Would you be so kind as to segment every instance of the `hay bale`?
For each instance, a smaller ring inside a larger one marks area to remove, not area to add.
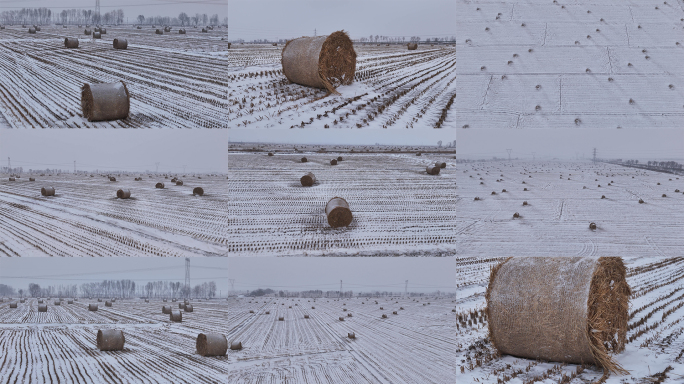
[[[164,187],[164,183],[158,182],[160,183],[156,183],[155,188],[158,188],[163,189]]]
[[[142,29],[142,27],[141,26],[137,26],[136,29]]]
[[[166,305],[162,307],[162,313],[165,314],[170,314],[172,311],[172,307],[170,306],[166,306]]]
[[[184,29],[179,29],[178,33],[181,34],[186,34],[186,30]]]
[[[159,29],[156,29],[155,34],[162,35],[163,35],[163,30]]]
[[[36,34],[36,29],[34,27],[30,27],[28,31],[29,34]]]
[[[35,178],[30,177],[29,180],[30,181],[35,181]]]
[[[119,330],[110,329],[108,330],[98,330],[97,337],[97,348],[101,351],[114,351],[123,350],[125,342],[125,337],[123,331]]]
[[[183,181],[182,180],[178,180],[174,183],[178,186],[182,186],[183,185]]]
[[[356,339],[354,338],[356,337],[354,332],[349,332],[348,334],[348,338],[352,339]]]
[[[66,48],[78,48],[79,44],[79,42],[78,38],[65,38],[65,42],[64,43]]]
[[[343,160],[342,156],[338,156],[337,158],[337,162],[339,162],[343,161]]]
[[[164,32],[170,32],[171,31],[170,27],[164,27]]]
[[[86,28],[85,30],[84,28],[84,34],[87,35],[91,35],[92,33],[91,29]]]
[[[112,307],[113,303],[112,305],[112,301],[107,300],[106,302],[105,300],[105,306],[108,307]]]
[[[9,181],[16,181],[15,177],[9,177]]]
[[[88,310],[91,311],[97,311],[98,309],[98,304],[89,304],[88,306]]]
[[[305,314],[304,317],[305,319],[309,319],[309,315],[307,314]]]
[[[116,38],[113,41],[113,48],[118,49],[127,49],[128,43],[126,39]]]
[[[202,28],[201,32],[204,33],[208,33],[208,30],[206,28]]]
[[[326,204],[325,211],[329,225],[334,228],[339,227],[348,226],[351,222],[353,218],[351,211],[347,202],[342,198],[338,197],[334,197]]]
[[[178,306],[179,309],[184,309],[184,308],[186,304],[184,303],[179,303]]]
[[[114,83],[86,84],[82,85],[81,100],[82,111],[84,116],[89,122],[100,121],[124,119],[128,118],[130,107],[130,95],[124,81],[119,81]]]
[[[418,45],[416,44],[418,43],[409,43],[407,44],[408,50],[416,50]]]
[[[38,312],[47,312],[47,304],[39,304],[38,307]]]
[[[325,89],[334,94],[339,94],[335,88],[341,85],[348,85],[352,83],[356,68],[356,53],[353,48],[353,44],[348,35],[343,31],[338,31],[326,36],[304,37],[288,41],[282,51],[282,64],[283,72],[290,82],[306,86]]]
[[[17,303],[15,302],[11,302],[9,308],[17,308]]]
[[[385,319],[386,317],[387,319],[387,315],[386,314],[382,314],[381,318]]]
[[[170,314],[170,321],[175,322],[182,322],[182,313],[178,310],[172,310]]]
[[[284,321],[284,317],[282,316],[281,316],[277,319],[280,321]]]
[[[521,215],[517,212],[516,211],[513,215],[513,218],[519,218],[520,216]]]
[[[222,334],[209,333],[207,334],[201,333],[197,336],[196,343],[196,347],[197,353],[203,356],[223,356],[227,353],[228,347],[228,343],[226,337]]]
[[[105,28],[100,28],[100,31],[98,31],[102,34],[106,34],[107,32]]]
[[[590,223],[589,228],[592,230],[596,230],[597,227],[595,223],[591,222],[593,223]]]
[[[101,33],[99,32],[93,32],[92,34],[92,38],[95,39],[101,39]]]
[[[145,303],[149,303],[149,299],[145,299],[144,301]]]
[[[230,349],[233,350],[241,350],[243,347],[241,342],[237,342],[233,341],[232,343],[231,341]]]
[[[195,187],[193,190],[193,195],[197,195],[202,196],[204,192],[202,187]]]
[[[116,193],[117,198],[124,199],[126,199],[130,198],[131,192],[130,194],[130,190],[126,189],[119,189]]]
[[[300,178],[300,181],[301,185],[305,187],[314,185],[316,181],[315,175],[310,172]]]
[[[193,312],[193,306],[189,304],[185,304],[187,305],[184,305],[184,311],[187,312]]]
[[[53,196],[55,195],[55,191],[54,187],[42,187],[41,190],[41,195],[44,196]]]
[[[427,166],[426,169],[427,174],[432,175],[439,175],[440,171],[440,167],[436,166]]]
[[[536,258],[509,258],[492,269],[486,294],[489,337],[493,345],[503,354],[533,359],[581,364],[586,363],[598,365],[611,372],[627,373],[608,353],[618,353],[624,350],[628,321],[628,310],[631,291],[625,279],[626,270],[620,257],[585,258]]]
[[[434,166],[441,168],[446,168],[446,163],[444,162],[438,162],[434,164],[436,165]]]
[[[43,299],[39,299],[37,300],[38,304],[43,304],[44,300]]]
[[[69,300],[68,299],[67,304],[72,304],[75,302],[73,300]]]
[[[337,165],[338,161],[336,159],[332,159],[330,162],[331,165]]]

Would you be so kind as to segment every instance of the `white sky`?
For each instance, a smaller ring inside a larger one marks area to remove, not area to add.
[[[184,282],[185,276],[185,258],[162,258],[155,258],[0,258],[0,283],[9,285],[16,289],[27,289],[29,283],[33,282],[42,286],[76,284],[80,286],[83,283],[125,279],[135,280],[136,285],[143,284],[149,281],[156,281],[163,280]],[[228,258],[191,258],[191,285],[195,285],[212,280],[216,282],[218,290],[222,290],[223,296],[227,295],[230,287],[227,279],[228,271]]]
[[[404,280],[409,280],[409,292],[433,292],[439,290],[443,292],[455,292],[455,258],[395,257],[305,257],[263,258],[254,257],[252,258],[229,258],[229,277],[235,280],[235,290],[254,290],[260,288],[271,288],[275,290],[286,290],[295,291],[320,289],[325,290],[339,290],[339,282],[343,279],[343,290],[364,291],[383,291],[404,292]]]
[[[11,158],[12,167],[22,166],[24,170],[54,168],[72,170],[74,159],[78,170],[96,170],[155,171],[155,162],[160,162],[159,172],[182,172],[185,164],[187,172],[210,173],[227,173],[227,130],[193,130],[149,129],[138,130],[130,129],[74,130],[62,129],[24,130],[2,129],[0,133],[0,157],[2,166],[7,166],[7,157]]]
[[[142,14],[146,17],[151,16],[163,16],[176,17],[182,12],[186,12],[190,17],[196,13],[207,13],[209,17],[214,14],[218,14],[221,21],[227,14],[228,0],[142,0],[138,1],[132,0],[101,0],[100,5],[102,14],[117,9],[123,9],[125,15],[131,23],[136,22],[137,15]],[[45,7],[51,9],[53,13],[58,13],[65,9],[95,9],[96,0],[0,0],[0,12],[6,10],[17,10],[23,8],[36,8]]]
[[[229,142],[247,142],[293,144],[326,144],[349,145],[371,145],[377,143],[384,145],[435,145],[441,140],[445,144],[456,139],[456,129],[431,129],[409,130],[387,129],[327,129],[306,128],[285,130],[279,129],[229,129]]]
[[[458,158],[490,159],[494,156],[507,157],[506,149],[511,148],[511,158],[531,159],[534,151],[536,159],[545,158],[575,159],[575,156],[590,158],[594,147],[597,148],[598,157],[611,158],[654,160],[684,159],[684,129],[621,130],[595,129],[542,129],[530,130],[496,129],[475,130],[459,129],[457,133],[457,154]]]
[[[263,0],[229,0],[229,39],[233,40],[241,38],[247,41],[258,39],[267,39],[272,40],[314,35],[314,28],[318,35],[325,35],[340,30],[346,30],[353,39],[372,35],[405,36],[407,40],[412,36],[417,35],[423,39],[456,35],[455,29],[456,0],[450,0]]]

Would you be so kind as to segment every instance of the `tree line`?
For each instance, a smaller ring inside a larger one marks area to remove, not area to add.
[[[110,297],[129,298],[137,297],[160,298],[213,298],[217,296],[217,286],[214,281],[204,282],[191,288],[180,282],[158,281],[139,284],[132,280],[126,279],[119,280],[104,280],[100,282],[94,282],[84,283],[79,286],[75,284],[41,286],[35,283],[30,283],[27,290],[21,289],[17,290],[8,285],[0,284],[0,296],[14,296],[39,298],[44,297],[99,297],[106,298]]]

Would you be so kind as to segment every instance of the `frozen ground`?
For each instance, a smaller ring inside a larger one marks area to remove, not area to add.
[[[684,177],[602,163],[580,162],[500,162],[460,163],[454,168],[458,181],[455,189],[454,218],[456,254],[463,256],[492,257],[501,256],[681,256],[684,219]],[[597,223],[597,230],[588,229],[591,222]],[[520,218],[512,217],[517,212]]]
[[[86,305],[94,300],[81,299],[73,304],[54,305],[50,299],[47,313],[37,313],[37,299],[18,304],[18,309],[9,309],[9,300],[0,303],[0,376],[9,381],[96,383],[106,382],[185,383],[265,383],[291,381],[301,383],[429,383],[452,384],[454,379],[455,325],[452,299],[442,297],[400,298],[383,297],[368,299],[276,299],[272,298],[193,301],[194,313],[183,312],[183,323],[171,323],[161,312],[161,305],[178,306],[171,302],[132,300],[118,301],[108,308],[101,302],[97,312],[89,312]],[[207,332],[225,334],[229,341],[242,341],[243,350],[229,351],[226,357],[203,357],[195,353],[195,340],[198,334]],[[118,352],[102,352],[96,349],[95,340],[97,329],[123,329],[126,339],[125,350]],[[348,332],[355,332],[356,340],[346,338]]]
[[[408,51],[406,45],[354,45],[357,54],[356,73],[353,84],[339,87],[340,95],[326,95],[326,91],[290,83],[282,72],[281,58],[282,44],[276,47],[269,45],[234,44],[228,52],[228,121],[230,127],[247,128],[440,128],[456,127],[453,109],[445,107],[456,94],[456,49],[452,46],[440,46],[420,45],[416,51]],[[437,122],[444,113],[446,117],[438,127]]]
[[[404,147],[401,153],[357,153],[350,153],[350,149],[328,147],[326,153],[295,151],[291,146],[273,146],[262,146],[266,152],[245,153],[235,152],[229,153],[229,170],[228,247],[231,254],[243,256],[302,255],[316,256],[353,255],[417,255],[428,256],[451,255],[456,242],[456,234],[453,226],[459,215],[456,209],[456,174],[453,152],[416,154],[421,149]],[[323,208],[332,197],[342,197],[348,202],[354,218],[348,227],[330,228]],[[315,174],[318,183],[311,187],[302,187],[299,179],[309,171]],[[439,175],[427,175],[425,168],[436,161],[447,162]],[[330,160],[342,156],[344,160],[335,165],[330,165]],[[306,157],[309,162],[301,163],[301,157]],[[275,151],[273,156],[267,156],[267,151]]]
[[[102,39],[93,39],[84,33],[85,28],[53,26],[44,26],[35,34],[28,34],[28,28],[14,25],[0,31],[0,107],[0,128],[5,124],[18,128],[226,128],[226,70],[227,29],[215,29],[207,33],[200,33],[199,29],[187,28],[187,35],[179,35],[177,27],[162,35],[157,35],[149,25],[138,31],[131,26],[107,27]],[[81,110],[81,86],[85,83],[115,82],[119,80],[125,81],[131,96],[131,108],[129,118],[124,120],[91,123],[84,119]],[[79,49],[64,48],[64,37],[75,37],[79,39]],[[125,50],[113,49],[112,44],[114,38],[125,38],[129,47]]]
[[[684,60],[684,2],[677,0],[582,1],[578,0],[474,1],[458,0],[457,5],[458,96],[455,103],[458,126],[466,128],[679,128],[684,117],[684,81],[681,64]]]
[[[25,175],[13,182],[4,174],[0,180],[0,255],[7,256],[184,256],[221,256],[228,251],[226,240],[227,224],[224,214],[228,200],[225,175],[177,175],[184,183],[181,187],[172,183],[170,177],[141,174],[115,175],[117,181],[113,182],[103,175],[75,176],[70,174],[34,175],[36,182],[29,181],[29,175]],[[41,187],[50,186],[55,188],[55,196],[47,197],[41,196]],[[117,199],[117,189],[130,189],[131,199]],[[191,191],[198,186],[203,188],[204,196],[194,196]],[[156,182],[164,182],[165,189],[155,189]],[[139,175],[143,181],[133,181]]]
[[[604,382],[608,384],[646,383],[681,383],[684,379],[684,326],[681,322],[684,317],[684,297],[683,293],[684,259],[648,258],[625,258],[628,269],[628,281],[633,293],[630,309],[629,330],[627,334],[628,342],[624,352],[616,356],[616,360],[631,373],[625,376],[612,375]],[[457,320],[458,324],[456,347],[457,383],[496,383],[505,382],[513,384],[531,383],[558,384],[564,375],[569,376],[581,369],[576,365],[537,361],[507,356],[497,357],[488,340],[486,318],[470,326],[467,322],[471,312],[484,310],[486,303],[484,296],[488,283],[490,268],[506,258],[458,258],[457,263],[456,283],[458,288],[456,301],[457,317],[466,317],[466,323]],[[570,384],[593,383],[601,378],[602,371],[590,365],[574,379],[562,382]],[[658,382],[659,375],[664,372],[666,376]]]

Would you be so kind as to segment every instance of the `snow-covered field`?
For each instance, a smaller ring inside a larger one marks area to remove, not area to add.
[[[314,256],[357,255],[369,256],[394,255],[452,256],[456,238],[453,225],[459,216],[455,199],[457,175],[453,152],[416,154],[419,150],[403,148],[402,153],[358,153],[360,146],[352,154],[349,149],[329,147],[326,153],[294,151],[291,145],[281,149],[274,145],[262,147],[266,152],[229,152],[229,167],[228,238],[227,245],[232,255],[245,256],[304,255]],[[348,202],[354,218],[349,227],[333,228],[328,224],[324,210],[327,203],[332,197],[342,197]],[[300,178],[309,172],[314,173],[318,182],[312,187],[301,187]],[[428,175],[425,167],[438,161],[447,163],[438,175]],[[330,165],[330,160],[342,156],[343,160],[336,165]],[[309,162],[301,163],[301,157],[306,157]],[[273,156],[267,156],[267,151],[275,151]]]
[[[30,182],[27,174],[13,182],[4,174],[0,180],[0,255],[5,256],[193,256],[221,256],[228,252],[227,243],[228,223],[225,217],[227,198],[226,175],[177,175],[184,183],[181,187],[171,182],[171,176],[150,176],[143,174],[115,175],[115,183],[102,175],[91,177],[71,174],[33,175],[37,181]],[[41,195],[41,187],[55,187],[55,196],[45,197]],[[130,189],[130,199],[118,199],[116,194],[118,189]],[[194,187],[203,187],[204,196],[193,195]],[[154,188],[157,182],[164,182],[165,189]],[[133,179],[138,176],[142,177],[141,182]]]
[[[263,128],[431,128],[455,128],[456,124],[453,102],[456,94],[456,48],[452,46],[442,46],[420,45],[416,51],[408,51],[406,45],[354,45],[357,56],[355,80],[351,85],[337,88],[341,95],[326,95],[326,91],[290,83],[282,72],[281,59],[282,43],[276,47],[270,45],[234,44],[228,52],[228,123],[230,127]],[[436,125],[444,113],[445,118],[439,126]],[[452,104],[446,109],[451,99]]]
[[[663,258],[626,257],[627,279],[633,294],[629,311],[630,317],[626,348],[624,352],[616,356],[616,361],[631,373],[624,376],[612,375],[604,382],[608,384],[637,383],[681,383],[684,379],[684,325],[681,321],[684,317],[684,294],[682,282],[684,278],[684,261],[681,257],[669,259]],[[582,369],[579,365],[537,361],[507,356],[497,356],[487,338],[487,319],[480,316],[486,305],[485,295],[491,267],[506,258],[458,258],[457,263],[456,283],[457,289],[456,311],[458,328],[456,335],[456,383],[570,383],[575,384],[596,382],[604,373],[592,365]],[[561,381],[564,375],[568,377],[579,372],[578,376],[568,381]],[[476,322],[472,323],[471,313],[475,313]],[[658,376],[664,372],[666,376]]]
[[[131,26],[106,27],[107,33],[98,40],[84,34],[85,27],[42,26],[40,32],[29,34],[27,28],[15,25],[0,31],[0,127],[35,128],[226,128],[226,103],[227,33],[226,28],[200,33],[201,28],[187,28],[187,34],[181,36],[175,27],[168,33],[156,36],[154,28],[146,26],[139,30]],[[85,83],[116,82],[120,80],[125,82],[131,95],[131,108],[129,118],[124,120],[91,123],[84,119],[81,110],[81,86]],[[64,48],[64,37],[79,38],[79,47],[75,49]],[[111,44],[115,38],[128,40],[127,50],[115,50]]]
[[[269,382],[361,383],[429,383],[452,384],[454,379],[455,325],[452,299],[442,297],[400,298],[383,297],[379,298],[327,299],[277,299],[271,298],[192,301],[194,312],[183,312],[183,323],[171,323],[161,312],[161,306],[175,303],[158,300],[119,300],[107,308],[102,301],[97,312],[89,312],[86,305],[94,300],[81,299],[73,304],[54,306],[50,299],[47,313],[37,313],[37,299],[30,299],[10,310],[8,299],[0,304],[0,350],[4,351],[0,365],[0,376],[8,382],[51,382],[96,383],[108,382],[185,383],[260,383]],[[242,341],[243,350],[229,350],[226,357],[202,357],[196,353],[195,340],[198,334],[208,332],[225,334],[229,341]],[[94,343],[97,329],[123,329],[126,339],[125,350],[118,352],[100,352]],[[356,339],[346,338],[349,332],[355,332]]]
[[[458,181],[455,190],[455,230],[456,254],[463,256],[494,257],[499,255],[518,256],[671,256],[681,256],[684,232],[684,177],[603,163],[579,162],[540,162],[500,161],[458,164],[454,168]],[[588,227],[592,221],[598,226],[595,231]],[[520,218],[512,217],[517,212]]]

